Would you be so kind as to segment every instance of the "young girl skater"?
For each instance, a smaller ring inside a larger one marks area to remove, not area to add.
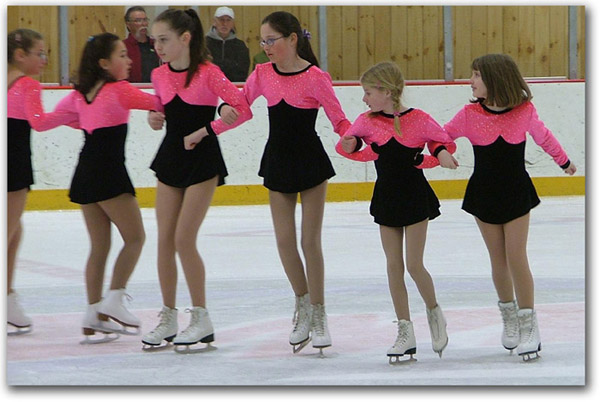
[[[41,84],[31,77],[39,74],[47,63],[44,40],[39,33],[29,29],[18,29],[8,34],[7,101],[7,191],[7,323],[16,330],[8,334],[19,334],[31,331],[32,321],[24,312],[12,287],[13,283],[16,257],[22,233],[21,217],[24,210],[29,189],[34,182],[31,158],[30,138],[31,128],[40,131],[48,130],[64,123],[65,114],[44,114],[41,96]]]
[[[542,347],[534,307],[534,285],[526,251],[530,210],[541,203],[525,167],[524,158],[527,131],[536,143],[542,147],[568,175],[576,173],[576,168],[551,132],[539,118],[531,100],[532,96],[515,63],[510,56],[501,54],[489,54],[473,60],[471,67],[473,71],[470,81],[474,99],[443,127],[453,139],[463,135],[472,143],[475,159],[474,171],[468,183],[462,207],[466,211],[474,216],[487,247],[492,267],[492,277],[499,299],[499,306],[504,324],[501,342],[508,351],[517,348],[517,353],[526,360],[537,356]]]
[[[242,93],[228,80],[217,66],[209,62],[202,25],[195,11],[190,9],[186,11],[170,9],[160,14],[155,20],[152,29],[156,51],[165,64],[153,71],[152,80],[156,93],[164,106],[165,114],[150,113],[150,125],[156,129],[161,128],[166,115],[166,134],[151,167],[156,172],[157,180],[156,210],[158,229],[158,272],[164,306],[160,312],[161,320],[156,328],[144,336],[142,342],[152,347],[161,345],[164,340],[174,342],[177,352],[179,344],[188,347],[199,342],[208,344],[214,340],[213,328],[206,306],[205,283],[205,267],[197,249],[196,241],[199,229],[206,215],[216,187],[223,184],[227,172],[216,135],[251,118],[250,109]],[[191,314],[189,326],[178,335],[176,300],[177,273],[176,254],[179,256],[188,286],[193,307],[188,310]],[[222,119],[213,121],[219,97],[234,108],[238,115],[236,124],[227,125]],[[184,148],[184,138],[187,134],[193,137],[195,147]]]
[[[263,19],[261,27],[261,45],[272,62],[258,65],[246,82],[244,91],[249,104],[262,95],[267,99],[270,125],[269,136],[262,159],[259,173],[264,179],[264,184],[269,190],[269,200],[279,255],[296,297],[296,305],[290,342],[295,353],[307,344],[312,331],[312,346],[321,349],[332,345],[324,304],[324,264],[321,243],[321,236],[327,181],[336,174],[314,127],[318,111],[322,105],[336,132],[341,136],[350,126],[334,93],[330,76],[319,68],[309,42],[310,34],[302,29],[296,17],[286,12],[274,12]],[[306,267],[306,271],[297,247],[295,217],[295,209],[299,193],[302,205],[301,245]]]
[[[86,285],[89,304],[83,322],[83,334],[88,336],[96,333],[139,334],[140,321],[123,306],[126,286],[140,255],[145,238],[143,224],[134,189],[125,166],[125,145],[130,109],[163,110],[157,97],[143,92],[126,81],[131,65],[125,45],[117,36],[110,33],[104,33],[89,38],[83,51],[75,90],[58,103],[56,111],[68,111],[77,117],[85,139],[73,177],[69,194],[71,201],[80,204],[91,241],[91,248],[86,267]],[[115,224],[125,243],[115,262],[112,279],[106,296],[102,298],[103,279],[111,242],[111,223]],[[97,339],[86,338],[83,344],[107,341],[115,338],[108,337]]]
[[[371,214],[379,225],[382,244],[386,256],[389,286],[398,322],[398,335],[395,343],[387,352],[391,363],[406,354],[411,356],[416,353],[416,343],[409,308],[407,291],[404,279],[405,265],[403,258],[403,242],[406,241],[406,268],[413,279],[425,303],[432,341],[433,350],[441,356],[448,342],[445,318],[437,302],[432,278],[423,264],[423,258],[428,222],[440,215],[438,199],[428,183],[421,169],[439,165],[455,169],[458,165],[450,154],[456,147],[440,126],[424,111],[403,106],[400,99],[404,88],[404,80],[399,66],[390,62],[383,62],[372,67],[363,74],[360,80],[364,90],[363,100],[371,110],[360,115],[336,147],[339,153],[351,159],[362,161],[375,160],[377,178],[370,207]],[[426,143],[436,157],[421,154]],[[369,146],[359,151],[363,141]]]

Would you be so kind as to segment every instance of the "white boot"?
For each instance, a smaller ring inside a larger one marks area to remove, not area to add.
[[[130,296],[125,293],[125,289],[117,289],[113,290],[109,290],[106,296],[101,303],[98,310],[99,319],[105,321],[111,319],[125,327],[119,332],[128,335],[139,335],[140,329],[141,321],[127,310],[124,305],[123,300],[126,296],[130,300]],[[128,331],[127,327],[134,328],[133,332]]]
[[[432,343],[432,347],[434,352],[438,353],[440,358],[442,357],[442,353],[448,343],[448,338],[447,334],[446,329],[447,324],[441,308],[438,304],[437,306],[430,310],[426,308],[428,321],[430,331]]]
[[[289,342],[293,347],[294,354],[302,349],[309,341],[311,324],[312,307],[310,302],[310,298],[307,292],[304,296],[296,296],[296,302],[293,320],[293,329],[289,337]]]
[[[214,341],[214,330],[207,310],[202,307],[193,307],[184,311],[191,313],[191,317],[189,326],[173,339],[174,345],[183,345],[187,346],[197,344],[198,342],[205,343],[210,343]]]
[[[413,360],[413,355],[416,354],[416,339],[414,334],[413,323],[403,319],[398,321],[398,334],[394,345],[388,350],[387,354],[390,364],[392,363],[399,362],[399,357],[407,354],[410,355],[410,360]]]
[[[518,308],[516,303],[514,300],[509,302],[497,302],[502,316],[503,326],[501,341],[504,348],[511,351],[519,345],[519,321],[517,315]]]
[[[101,303],[100,302],[88,305],[82,324],[82,331],[86,338],[80,344],[92,344],[109,342],[115,340],[119,337],[117,333],[121,332],[121,326],[114,322],[100,320],[98,316],[98,309]],[[104,336],[98,337],[92,337],[97,333],[105,334]]]
[[[538,352],[541,351],[541,342],[538,327],[536,314],[533,309],[520,309],[518,312],[518,316],[520,331],[520,341],[517,350],[518,356],[523,356],[523,360],[527,361],[533,359],[538,358],[539,356]]]
[[[7,297],[7,323],[18,330],[7,333],[10,335],[14,335],[27,333],[31,331],[32,321],[30,317],[25,314],[18,300],[17,294],[14,292],[10,292]]]
[[[323,348],[331,346],[332,342],[328,328],[327,319],[327,315],[323,304],[316,304],[312,306],[311,333],[312,331],[312,344],[314,348],[320,348],[322,352]]]
[[[143,344],[151,346],[160,346],[163,341],[170,342],[176,337],[178,330],[178,325],[177,316],[178,310],[163,306],[162,310],[159,313],[160,321],[157,327],[143,337],[142,342]]]

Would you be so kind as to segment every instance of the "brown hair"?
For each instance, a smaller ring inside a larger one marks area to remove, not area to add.
[[[373,87],[379,90],[386,90],[390,91],[394,109],[394,127],[397,133],[401,136],[402,134],[400,127],[400,123],[398,115],[401,108],[402,107],[400,98],[401,98],[405,84],[402,72],[398,65],[392,62],[382,62],[373,66],[363,73],[360,79],[361,85]]]
[[[36,45],[35,41],[43,40],[42,35],[34,30],[22,28],[23,29],[17,29],[9,33],[7,38],[8,42],[7,54],[8,60],[8,64],[14,63],[14,52],[18,49],[22,49],[27,52]]]
[[[527,84],[524,80],[515,62],[509,55],[503,54],[488,54],[474,59],[471,65],[471,69],[480,72],[483,82],[487,89],[487,98],[471,100],[472,103],[480,102],[487,105],[512,108],[532,99],[532,94]]]

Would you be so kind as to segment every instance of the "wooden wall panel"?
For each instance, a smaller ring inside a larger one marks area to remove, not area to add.
[[[444,79],[443,7],[439,6],[366,6],[327,6],[328,70],[334,80],[357,80],[362,72],[377,62],[391,60],[399,64],[407,80]],[[467,79],[471,74],[470,65],[473,58],[486,53],[508,53],[514,58],[525,76],[568,76],[568,6],[453,6],[452,11],[455,79]],[[127,6],[68,6],[70,75],[75,74],[82,49],[88,37],[101,31],[101,27],[122,37],[126,35],[123,17]],[[284,10],[292,13],[298,17],[303,27],[312,32],[311,46],[319,58],[319,6],[266,6],[232,6],[236,14],[237,36],[248,44],[251,57],[260,51],[260,25],[263,18],[273,11]],[[44,35],[50,63],[40,79],[45,82],[59,82],[58,6],[9,6],[7,14],[8,31],[25,26],[39,31]],[[585,7],[578,8],[578,78],[585,78]],[[197,10],[206,32],[212,25],[212,17],[218,5],[212,6],[170,6],[179,9],[193,8]],[[153,19],[163,7],[146,6],[148,16]]]

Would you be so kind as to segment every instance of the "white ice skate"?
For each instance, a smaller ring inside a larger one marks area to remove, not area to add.
[[[519,321],[517,315],[518,308],[516,303],[514,300],[509,302],[497,302],[502,316],[503,326],[503,330],[501,340],[503,347],[508,350],[509,350],[512,355],[514,349],[519,345]]]
[[[210,343],[214,341],[214,330],[207,310],[202,307],[193,307],[184,311],[191,313],[190,325],[172,340],[175,347],[175,351],[179,353],[193,353],[211,350]],[[206,348],[200,349],[192,349],[189,347],[198,343],[208,344]]]
[[[157,327],[143,337],[142,342],[144,345],[142,350],[152,350],[161,349],[169,345],[177,335],[178,330],[177,313],[177,309],[172,309],[163,305],[162,309],[159,313],[160,321]]]
[[[320,354],[323,355],[323,348],[330,347],[332,344],[327,322],[327,316],[325,310],[324,305],[320,304],[316,304],[312,306],[311,332],[312,332],[312,347],[320,349]]]
[[[448,338],[446,329],[447,325],[441,307],[438,305],[431,310],[427,309],[427,314],[428,322],[430,331],[432,343],[432,347],[434,352],[438,353],[440,358],[442,357],[442,352],[446,347],[448,343]]]
[[[289,338],[289,342],[293,348],[293,353],[297,353],[305,347],[310,341],[311,317],[311,305],[309,295],[307,292],[304,296],[296,296],[296,301],[295,310],[293,318],[293,329]]]
[[[22,335],[31,332],[32,328],[32,319],[26,315],[18,301],[17,293],[12,292],[7,295],[7,318],[8,330],[7,335],[11,336],[14,335]]]
[[[413,356],[416,352],[416,341],[412,322],[402,319],[397,322],[398,326],[398,333],[397,338],[393,346],[388,350],[387,355],[389,358],[389,363],[392,364],[402,363],[416,361]],[[409,360],[400,360],[399,358],[406,355],[410,355]]]
[[[529,361],[534,360],[540,357],[538,352],[541,352],[541,342],[538,327],[536,314],[533,309],[520,309],[518,312],[518,316],[520,331],[520,341],[517,350],[518,355],[523,357],[523,361]]]
[[[98,308],[101,302],[99,302],[94,304],[88,305],[82,324],[82,331],[86,338],[79,343],[82,344],[95,344],[111,342],[119,338],[118,332],[121,330],[121,326],[113,322],[100,320],[98,316]]]
[[[126,335],[139,335],[141,323],[139,319],[129,312],[124,305],[124,298],[131,299],[131,297],[125,293],[125,289],[116,289],[114,290],[109,290],[108,293],[101,303],[98,309],[98,315],[100,320],[105,321],[112,320],[122,325],[122,328],[116,332]]]

